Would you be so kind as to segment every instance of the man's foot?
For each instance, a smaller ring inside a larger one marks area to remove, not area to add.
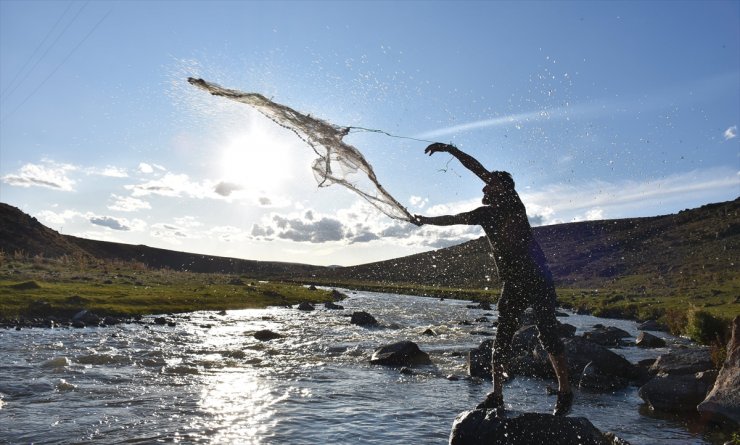
[[[483,402],[482,402],[476,406],[476,409],[501,409],[504,407],[503,398],[503,394],[496,394],[492,392],[486,396]]]
[[[572,407],[574,396],[572,391],[566,392],[557,392],[557,399],[555,407],[553,413],[554,416],[565,416],[570,413]]]

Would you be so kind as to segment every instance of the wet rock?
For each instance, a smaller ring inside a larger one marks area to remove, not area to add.
[[[314,285],[312,283],[309,287],[308,285],[308,290],[312,291],[316,291],[317,289],[318,288]]]
[[[340,301],[345,299],[349,297],[345,294],[336,290],[337,289],[332,289],[331,294],[331,298],[335,301]]]
[[[436,336],[437,334],[435,331],[430,328],[428,328],[420,335],[431,336]]]
[[[559,334],[561,338],[570,338],[574,336],[577,330],[576,326],[570,324],[564,323],[559,323]]]
[[[432,364],[428,354],[420,350],[416,343],[409,341],[401,341],[399,342],[385,345],[375,350],[369,363],[373,364],[391,366],[408,366]]]
[[[574,379],[581,375],[585,367],[591,362],[604,374],[629,379],[636,377],[636,369],[628,360],[605,347],[589,341],[581,337],[574,337],[564,340],[566,355],[570,374]],[[554,372],[546,352],[538,342],[532,352],[527,352],[514,357],[509,366],[509,371],[514,374],[547,378],[554,377]]]
[[[260,341],[268,341],[279,338],[283,338],[281,337],[283,336],[270,330],[264,329],[266,330],[260,330],[256,332],[253,334],[254,338]]]
[[[665,340],[647,332],[640,331],[637,337],[636,344],[638,347],[645,348],[657,348],[666,346]]]
[[[470,335],[489,336],[494,336],[495,334],[491,332],[479,330],[474,330],[470,332]]]
[[[476,445],[480,444],[521,445],[543,444],[552,445],[570,445],[575,444],[590,445],[627,444],[612,435],[607,436],[596,428],[588,419],[581,417],[556,417],[548,414],[534,413],[506,413],[498,417],[496,410],[473,410],[463,412],[457,416],[453,424],[449,440],[449,445]]]
[[[71,326],[78,329],[85,328],[86,326],[84,322],[77,320],[79,321],[72,321]]]
[[[165,325],[169,322],[168,321],[165,317],[157,317],[154,319],[154,323],[158,325]]]
[[[626,378],[612,375],[599,368],[599,367],[592,362],[590,362],[584,368],[579,381],[579,388],[597,392],[611,392],[628,386],[629,382]]]
[[[476,318],[474,321],[478,323],[484,323],[489,322],[489,319],[487,317],[483,316],[483,317]]]
[[[660,373],[673,374],[693,374],[711,369],[714,367],[708,347],[698,349],[684,349],[676,350],[660,356],[650,368],[650,372],[654,374]]]
[[[307,302],[303,302],[298,305],[297,309],[303,311],[311,311],[315,310],[315,308],[312,303]]]
[[[414,373],[414,371],[410,368],[405,366],[401,368],[399,372],[402,374],[407,375],[413,375]]]
[[[493,339],[486,339],[477,348],[473,349],[468,352],[467,363],[468,373],[470,376],[490,379],[492,371],[491,368]]]
[[[713,421],[733,423],[736,427],[740,425],[740,381],[740,316],[736,316],[732,323],[732,336],[727,348],[727,357],[711,390],[704,401],[698,405],[698,411]]]
[[[609,326],[597,325],[594,330],[583,334],[583,338],[603,346],[612,347],[619,346],[621,339],[630,337],[629,333],[617,327]]]
[[[82,310],[74,315],[71,320],[74,322],[81,322],[88,326],[96,326],[100,324],[101,320],[97,315],[87,310]]]
[[[555,313],[556,317],[569,317],[569,314],[561,311],[556,311]]]
[[[695,412],[698,404],[702,402],[711,388],[717,376],[717,371],[707,371],[694,374],[663,374],[656,376],[640,388],[638,395],[655,410],[669,412]]]
[[[122,320],[116,317],[110,316],[106,316],[103,321],[104,324],[108,326],[113,326],[122,323]]]
[[[351,316],[350,323],[361,326],[374,326],[378,324],[377,320],[373,316],[368,313],[364,311],[355,311]]]
[[[344,307],[340,305],[338,305],[332,302],[326,302],[324,305],[325,309],[334,310],[340,310],[344,309]]]
[[[654,320],[649,320],[639,324],[637,327],[639,330],[648,331],[666,331],[668,330],[666,326]]]

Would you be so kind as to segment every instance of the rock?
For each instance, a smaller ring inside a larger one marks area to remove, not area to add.
[[[473,349],[468,352],[467,362],[468,372],[469,376],[491,379],[492,375],[491,363],[492,359],[492,351],[493,339],[486,339],[475,349]]]
[[[470,335],[489,336],[494,336],[495,334],[491,332],[480,330],[474,330],[470,332]]]
[[[608,437],[600,431],[588,420],[582,417],[556,417],[548,414],[534,413],[507,414],[502,416],[497,416],[495,410],[474,410],[463,412],[457,416],[453,424],[449,440],[449,445],[476,445],[480,444],[519,445],[545,444],[550,445],[570,445],[575,444],[590,445],[627,444],[612,435]]]
[[[101,321],[99,317],[95,314],[87,310],[82,310],[74,315],[72,318],[72,322],[78,321],[83,323],[87,326],[95,326],[99,325]]]
[[[77,329],[83,328],[87,327],[86,326],[84,322],[78,320],[72,322],[71,325],[74,328],[79,328]]]
[[[423,331],[421,335],[430,336],[436,336],[437,334],[435,331],[430,328],[428,328],[424,331]]]
[[[356,325],[365,326],[373,326],[378,324],[377,320],[373,316],[368,313],[364,311],[356,311],[351,316],[351,323]]]
[[[333,300],[338,301],[348,298],[349,297],[345,294],[336,290],[337,289],[332,289],[331,294],[332,299],[335,299]]]
[[[705,348],[699,349],[686,349],[676,350],[660,356],[650,368],[650,372],[654,374],[660,373],[673,374],[694,374],[698,372],[709,370],[714,367],[709,350]]]
[[[402,341],[395,343],[385,345],[375,350],[370,361],[371,364],[391,366],[408,366],[432,364],[428,354],[420,350],[417,344],[410,341]]]
[[[157,317],[154,319],[154,323],[158,325],[165,325],[169,322],[168,321],[165,317]]]
[[[414,371],[410,368],[405,366],[401,368],[399,372],[402,374],[407,375],[413,375],[414,373]]]
[[[619,346],[621,339],[630,337],[630,334],[622,329],[611,326],[603,327],[595,327],[595,329],[589,332],[584,333],[583,337],[602,346],[613,347]]]
[[[311,284],[310,286],[309,284],[308,290],[312,291],[316,291],[317,289],[315,285]]]
[[[636,369],[628,360],[605,347],[589,341],[581,337],[575,337],[564,340],[570,376],[577,378],[581,375],[585,367],[591,362],[605,375],[631,379],[636,376]],[[508,368],[510,372],[514,374],[547,378],[554,377],[554,372],[546,352],[538,342],[532,353],[524,353],[514,357]]]
[[[559,323],[559,333],[562,339],[563,338],[570,338],[574,336],[577,330],[576,326],[570,324],[564,323]]]
[[[693,374],[663,374],[656,376],[640,388],[638,394],[653,410],[671,412],[693,412],[697,410],[697,405],[703,401],[714,383],[717,375],[717,371],[709,371]]]
[[[569,317],[569,314],[561,311],[556,311],[555,313],[556,317]]]
[[[474,321],[478,323],[484,323],[489,322],[489,319],[487,317],[483,316],[483,317],[476,318]]]
[[[298,305],[297,309],[303,311],[311,311],[315,310],[315,308],[312,303],[307,302],[303,302]]]
[[[482,301],[475,305],[467,305],[466,307],[469,309],[491,310],[491,306],[489,302]]]
[[[640,324],[636,327],[640,330],[647,331],[668,331],[666,326],[654,320],[648,320]]]
[[[344,307],[340,305],[338,305],[332,302],[326,302],[324,305],[325,309],[334,310],[340,310],[344,309]]]
[[[592,362],[589,362],[584,368],[579,381],[579,388],[589,390],[596,392],[611,392],[628,386],[629,382],[626,378],[612,375],[602,370]]]
[[[281,337],[283,336],[270,330],[264,329],[265,330],[260,330],[256,332],[253,334],[254,338],[260,341],[267,341],[279,338],[283,338]]]
[[[731,339],[727,346],[727,357],[711,390],[704,401],[698,407],[698,411],[712,420],[730,422],[736,426],[740,425],[740,382],[740,316],[736,316],[732,323],[732,334]]]
[[[666,346],[665,340],[647,332],[640,331],[637,338],[636,343],[637,346],[643,348],[657,348]]]
[[[525,325],[516,331],[512,339],[512,356],[516,356],[525,353],[531,352],[539,343],[538,337],[539,332],[535,325]]]

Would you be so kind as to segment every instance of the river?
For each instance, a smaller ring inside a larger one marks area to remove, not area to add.
[[[467,308],[468,302],[365,292],[350,292],[343,311],[318,309],[312,313],[283,308],[231,311],[223,315],[209,311],[176,316],[176,327],[156,325],[147,317],[144,324],[123,324],[105,328],[0,330],[0,443],[84,443],[107,444],[167,443],[316,444],[446,444],[454,416],[476,405],[489,390],[490,382],[466,379],[465,352],[487,338],[471,331],[495,332],[488,322],[458,323],[484,316],[495,321],[496,312]],[[634,444],[701,444],[713,442],[696,424],[655,415],[643,406],[635,387],[608,394],[577,393],[572,416],[584,416],[603,431],[611,431]],[[401,374],[398,369],[369,365],[369,357],[377,346],[405,339],[414,341],[431,356],[433,365],[416,368],[414,376]],[[504,388],[507,407],[521,411],[550,412],[555,397],[546,395],[547,380],[517,377]],[[637,335],[635,322],[573,315],[560,320],[577,326],[579,335],[597,323],[616,326]],[[366,310],[377,318],[381,327],[365,328],[350,324],[348,316],[353,310]],[[627,347],[616,350],[632,361],[657,356],[668,349],[643,350]],[[262,328],[276,331],[284,337],[262,343],[251,335]],[[439,335],[421,334],[430,327]]]

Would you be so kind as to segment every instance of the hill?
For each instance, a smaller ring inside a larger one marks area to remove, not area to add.
[[[12,206],[0,202],[0,249],[7,254],[19,253],[25,256],[42,256],[47,258],[68,257],[85,257],[110,260],[132,261],[142,263],[151,268],[167,268],[180,271],[211,273],[243,274],[255,277],[267,278],[293,276],[309,276],[321,267],[295,263],[255,261],[182,252],[150,247],[143,245],[134,245],[86,239],[67,235],[63,235],[43,225],[34,218]]]
[[[567,289],[619,291],[623,295],[653,295],[678,296],[693,300],[711,297],[737,300],[740,290],[740,198],[733,201],[707,205],[675,214],[652,217],[580,222],[538,227],[534,228],[534,234],[544,250],[558,286]],[[499,284],[493,265],[487,240],[483,237],[449,248],[385,261],[322,271],[321,276],[330,280],[344,280],[362,283],[400,284],[452,288],[498,289]]]

